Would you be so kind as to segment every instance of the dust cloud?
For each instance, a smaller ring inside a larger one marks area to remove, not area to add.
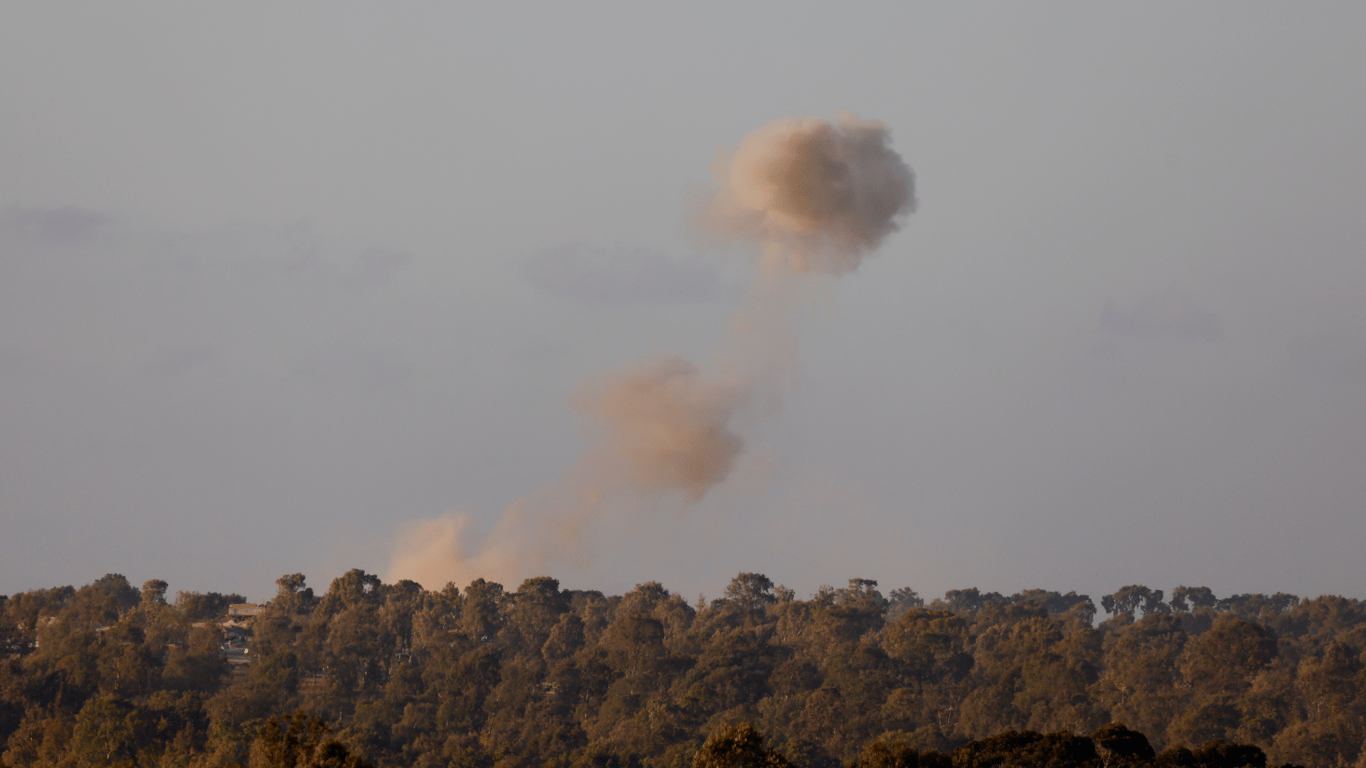
[[[764,247],[768,265],[800,274],[816,272],[837,275],[857,269],[863,258],[897,230],[916,204],[912,171],[890,146],[890,136],[883,124],[844,114],[833,123],[817,118],[784,118],[754,131],[732,152],[721,152],[712,168],[718,189],[702,198],[697,215],[701,226],[721,235],[757,242]]]
[[[431,589],[452,582],[460,587],[479,577],[511,584],[554,568],[581,567],[593,558],[587,530],[594,521],[614,515],[641,516],[669,508],[690,508],[731,475],[746,445],[737,425],[755,406],[757,390],[772,391],[775,374],[793,362],[796,346],[791,337],[792,281],[850,273],[900,225],[915,206],[913,172],[893,149],[885,126],[845,113],[832,122],[817,118],[782,118],[750,133],[733,152],[720,152],[712,170],[717,186],[697,199],[692,216],[706,234],[757,246],[761,256],[759,278],[731,323],[737,337],[720,346],[706,369],[677,356],[661,356],[584,380],[570,400],[589,422],[588,445],[564,480],[512,502],[477,545],[471,542],[469,517],[455,513],[405,525],[396,540],[388,580],[412,579]]]
[[[696,365],[676,356],[655,359],[584,383],[573,398],[574,405],[605,427],[605,434],[587,462],[595,476],[609,478],[617,485],[652,493],[682,491],[693,502],[700,500],[711,487],[725,480],[742,448],[742,440],[729,426],[731,418],[746,402],[749,390],[743,382],[705,381]]]

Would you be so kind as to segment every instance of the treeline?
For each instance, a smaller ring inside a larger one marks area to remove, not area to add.
[[[1118,723],[1110,723],[1088,737],[1065,731],[1043,734],[1031,731],[1010,731],[966,742],[947,753],[936,750],[918,750],[891,733],[868,743],[848,768],[1087,768],[1266,768],[1268,758],[1259,747],[1214,740],[1195,750],[1177,746],[1157,754],[1145,736]],[[692,768],[797,768],[782,751],[764,746],[764,737],[749,723],[723,725],[709,737],[693,758]],[[1280,768],[1301,768],[1286,764]]]
[[[766,758],[805,768],[917,768],[998,766],[972,750],[985,741],[1014,738],[1025,751],[1095,733],[1117,721],[1145,734],[1162,766],[1220,767],[1233,745],[1256,747],[1264,763],[1366,767],[1366,603],[1346,598],[1243,595],[1219,600],[1208,589],[1178,587],[1167,601],[1161,591],[1131,585],[1101,599],[1105,621],[1088,596],[1033,590],[1009,596],[959,589],[927,604],[908,587],[880,594],[874,581],[855,579],[802,600],[758,573],[737,575],[719,599],[694,604],[652,582],[621,596],[562,589],[554,578],[527,579],[514,591],[484,580],[434,591],[352,570],[318,596],[298,573],[279,579],[279,592],[258,616],[228,622],[226,609],[241,596],[183,592],[168,602],[165,581],[149,581],[139,591],[116,573],[80,589],[35,590],[0,599],[0,760],[11,766],[115,765],[180,766],[276,765],[267,757],[290,745],[289,727],[303,728],[320,754],[383,766],[479,768],[686,768],[711,736],[751,724],[767,737]],[[1096,768],[1145,763],[1100,745]],[[224,646],[227,632],[247,637],[247,653],[230,659]]]

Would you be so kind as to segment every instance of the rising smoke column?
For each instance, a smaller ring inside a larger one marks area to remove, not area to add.
[[[559,483],[516,500],[507,507],[492,530],[475,551],[469,552],[465,534],[468,522],[463,515],[448,514],[436,520],[413,523],[404,528],[390,567],[390,580],[410,578],[432,589],[451,581],[462,586],[477,577],[507,583],[544,572],[549,566],[582,566],[589,552],[584,534],[591,521],[604,514],[639,514],[667,502],[690,507],[729,475],[744,445],[730,424],[749,401],[748,382],[728,379],[705,380],[696,365],[676,356],[666,356],[586,379],[571,397],[574,407],[589,418],[595,428],[588,436],[589,444],[568,476]]]
[[[837,276],[853,270],[900,225],[915,205],[913,172],[892,148],[884,125],[847,114],[832,122],[817,118],[782,118],[749,134],[732,153],[722,153],[712,167],[717,187],[699,199],[695,219],[710,234],[758,246],[762,256],[759,282],[738,314],[743,341],[723,347],[722,375],[707,375],[697,366],[677,356],[659,357],[585,380],[571,401],[597,428],[576,465],[563,481],[510,503],[488,535],[472,551],[465,534],[467,518],[455,514],[408,524],[400,533],[388,576],[391,581],[409,577],[433,589],[452,581],[460,587],[478,577],[506,583],[545,573],[549,567],[582,566],[592,554],[584,535],[592,520],[607,514],[644,515],[670,504],[694,505],[732,473],[745,445],[734,423],[753,405],[755,388],[769,385],[781,363],[752,361],[795,346],[776,338],[787,333],[788,300],[771,281],[813,275]]]

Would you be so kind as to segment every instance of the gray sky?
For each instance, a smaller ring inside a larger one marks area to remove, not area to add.
[[[816,287],[798,322],[801,366],[774,412],[746,427],[745,465],[690,512],[665,510],[600,526],[583,567],[555,574],[568,586],[619,592],[645,580],[715,596],[737,571],[761,571],[803,593],[859,575],[934,596],[954,587],[1109,592],[1125,584],[1366,597],[1360,550],[1366,530],[1366,10],[1362,4],[933,5],[864,10],[784,4],[592,5],[249,4],[13,4],[0,8],[0,594],[92,580],[105,572],[267,598],[278,575],[301,570],[319,587],[352,566],[384,574],[402,524],[456,512],[487,528],[510,501],[562,478],[582,447],[581,422],[567,401],[582,378],[659,353],[703,358],[720,343],[750,277],[743,253],[701,251],[685,220],[688,200],[707,183],[714,153],[775,118],[851,111],[884,122],[916,176],[919,211],[854,273]]]

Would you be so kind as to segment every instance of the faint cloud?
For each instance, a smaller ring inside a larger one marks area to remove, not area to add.
[[[723,286],[715,270],[707,263],[697,260],[679,260],[642,248],[603,248],[582,244],[566,244],[531,255],[525,262],[526,277],[531,284],[557,298],[574,303],[621,306],[644,304],[677,304],[713,300],[722,294]]]
[[[374,245],[361,248],[330,241],[319,234],[310,222],[303,220],[285,224],[270,224],[255,222],[233,222],[205,232],[163,240],[152,263],[161,268],[186,269],[185,261],[216,265],[226,275],[231,275],[247,284],[281,285],[287,283],[327,291],[376,288],[388,284],[412,259],[410,254]]]
[[[75,207],[25,208],[12,206],[0,210],[0,241],[40,246],[52,246],[85,239],[95,235],[110,224],[108,217],[90,210]]]
[[[175,252],[192,254],[199,259],[216,265],[248,283],[278,284],[282,276],[300,281],[326,284],[343,282],[336,257],[329,258],[327,245],[306,219],[286,224],[271,224],[243,221],[232,222],[209,231],[179,239],[172,244]]]
[[[1100,328],[1107,333],[1117,335],[1201,339],[1218,339],[1221,334],[1217,316],[1197,306],[1184,294],[1177,290],[1149,294],[1134,304],[1125,306],[1108,300],[1101,311]]]

